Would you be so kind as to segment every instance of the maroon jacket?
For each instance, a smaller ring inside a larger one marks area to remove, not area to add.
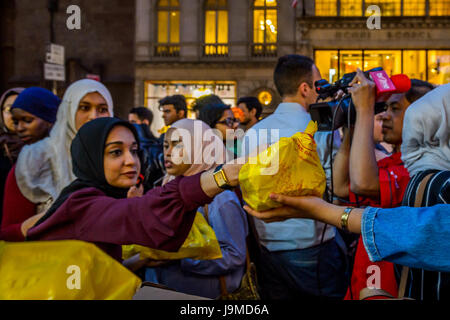
[[[27,235],[27,240],[62,240],[75,239],[94,243],[117,260],[121,261],[121,245],[136,244],[167,251],[177,251],[184,242],[191,228],[198,208],[212,201],[202,190],[200,184],[200,174],[187,177],[178,177],[162,187],[155,188],[149,191],[142,197],[126,199],[117,199],[109,197],[99,190],[94,188],[86,188],[73,193],[57,210],[53,215],[39,225],[30,229]]]

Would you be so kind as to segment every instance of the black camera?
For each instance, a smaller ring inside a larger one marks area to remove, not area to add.
[[[332,84],[328,83],[324,78],[315,82],[316,91],[319,95],[318,99],[323,100],[335,96],[340,89],[344,92],[344,96],[339,100],[335,100],[313,104],[310,107],[310,112],[312,120],[318,122],[318,131],[331,131],[347,125],[353,125],[356,120],[356,112],[355,107],[352,101],[351,96],[348,92],[349,85],[356,75],[356,72],[344,74],[344,76]],[[386,106],[385,102],[377,102],[375,105],[375,114],[383,112]],[[365,76],[370,79],[369,72],[380,71],[384,70],[380,67],[378,67],[364,72]]]

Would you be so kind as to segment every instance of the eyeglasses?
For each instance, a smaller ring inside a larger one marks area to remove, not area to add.
[[[233,123],[239,123],[240,121],[238,119],[234,118],[227,118],[224,120],[216,122],[219,124],[223,124],[229,126],[227,127],[231,127],[235,124]]]

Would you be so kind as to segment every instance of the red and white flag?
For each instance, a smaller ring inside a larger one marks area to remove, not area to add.
[[[293,0],[291,4],[292,8],[296,8],[298,4],[298,0]]]

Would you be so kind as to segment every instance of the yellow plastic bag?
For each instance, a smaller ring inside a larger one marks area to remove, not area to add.
[[[168,252],[161,250],[154,249],[138,245],[128,245],[122,246],[122,255],[123,259],[127,259],[140,252],[140,259],[149,258],[155,260],[174,260],[188,258],[199,260],[209,260],[222,258],[221,250],[214,231],[206,221],[203,215],[197,211],[193,225],[185,241],[178,252]]]
[[[297,133],[289,138],[282,138],[265,150],[261,152],[255,157],[250,157],[247,162],[241,169],[239,175],[239,179],[244,199],[250,207],[258,211],[264,211],[281,205],[268,198],[272,192],[285,195],[294,196],[302,196],[311,195],[322,197],[325,190],[326,182],[326,177],[318,156],[315,143],[313,136],[317,130],[317,124],[311,120],[304,133]]]
[[[0,300],[70,300],[131,299],[141,285],[141,280],[118,262],[93,244],[75,240],[65,241],[47,241],[12,243],[0,241]]]

